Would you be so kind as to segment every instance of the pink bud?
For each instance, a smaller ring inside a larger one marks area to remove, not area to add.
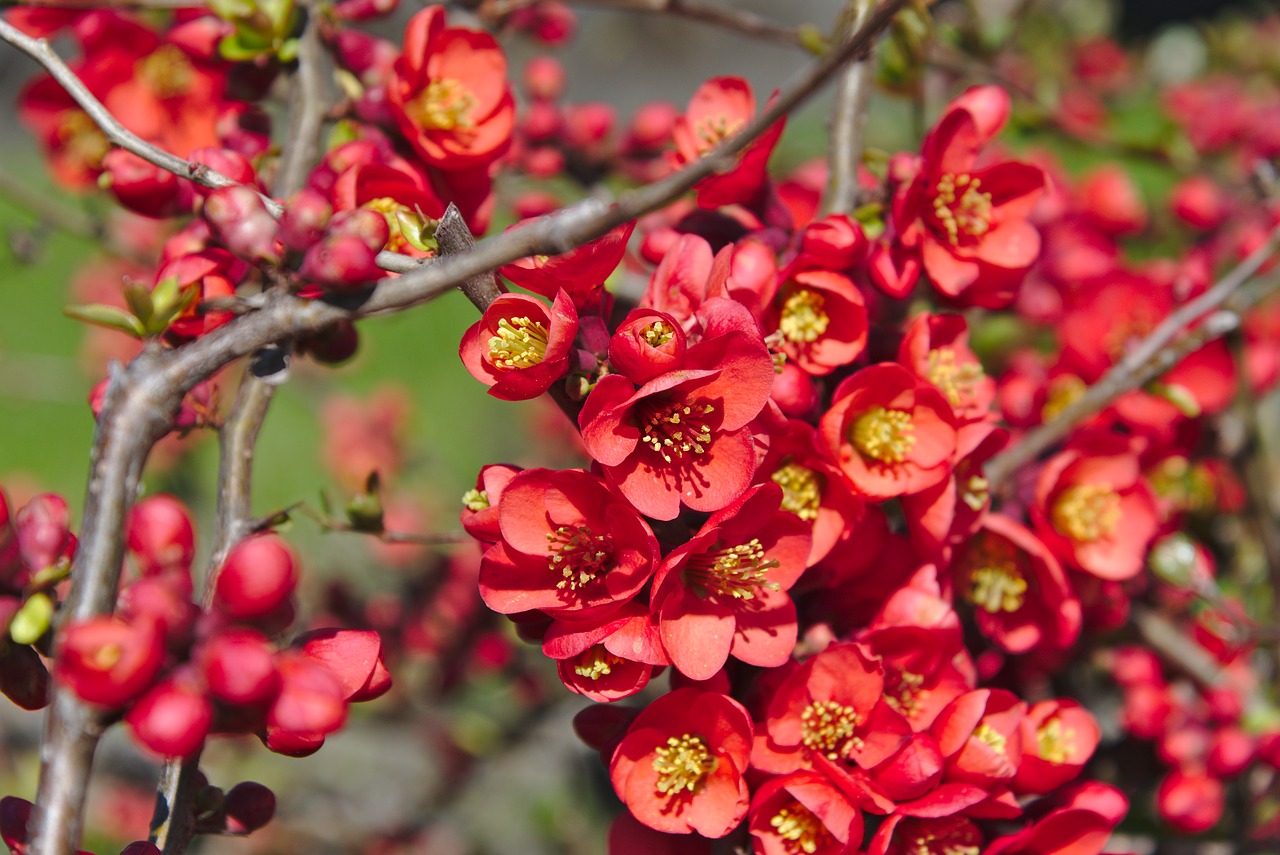
[[[612,131],[615,121],[615,111],[611,105],[601,102],[590,102],[571,106],[565,112],[565,139],[568,145],[574,148],[590,149],[602,143]]]
[[[324,195],[315,189],[304,188],[290,198],[278,223],[277,235],[288,249],[299,252],[305,251],[320,240],[332,215],[332,207]]]
[[[216,147],[204,147],[192,151],[187,158],[190,162],[207,166],[240,185],[258,186],[257,175],[251,162],[244,155],[228,149]],[[197,186],[197,193],[206,194],[215,191]]]
[[[27,503],[18,513],[15,520],[18,545],[23,562],[34,572],[56,564],[64,556],[69,558],[74,555],[75,539],[69,530],[70,515],[66,500],[55,494],[48,493],[38,495]]]
[[[554,57],[547,55],[539,55],[529,60],[525,65],[522,77],[523,86],[529,97],[536,100],[551,101],[559,99],[564,92],[566,75],[563,65]]]
[[[399,0],[340,0],[333,7],[333,13],[340,20],[348,22],[360,22],[388,15],[397,8]]]
[[[1222,816],[1225,797],[1223,785],[1218,781],[1201,774],[1172,771],[1161,783],[1157,792],[1157,808],[1162,818],[1180,833],[1199,834],[1212,828]]]
[[[519,130],[527,143],[538,144],[553,141],[560,130],[563,122],[559,109],[555,105],[545,102],[535,102],[527,107],[521,118]]]
[[[246,186],[232,186],[210,191],[205,201],[202,212],[217,239],[236,256],[251,261],[279,261],[279,256],[275,249],[277,225],[256,191]]]
[[[55,677],[84,701],[106,707],[121,707],[141,694],[152,684],[164,660],[163,638],[154,622],[143,620],[132,623],[109,617],[97,617],[65,626],[54,669]]]
[[[195,660],[209,692],[216,698],[229,704],[251,706],[265,703],[273,699],[280,689],[281,681],[276,669],[274,655],[266,636],[248,628],[231,628],[222,631],[205,642],[198,651]]]
[[[1206,760],[1207,771],[1216,779],[1226,779],[1236,776],[1247,768],[1257,754],[1257,743],[1254,738],[1239,727],[1224,727],[1213,735]]]
[[[173,569],[160,574],[139,578],[121,591],[118,600],[119,615],[127,621],[144,620],[155,623],[173,648],[183,648],[189,643],[199,610],[191,601],[192,583],[189,572],[184,569]]]
[[[530,177],[545,179],[554,177],[563,171],[565,164],[564,154],[557,148],[549,146],[539,146],[526,151],[520,163],[523,169]]]
[[[267,615],[281,606],[292,595],[297,583],[297,560],[292,550],[278,537],[267,534],[253,536],[238,543],[229,552],[218,574],[214,595],[214,607],[234,619],[249,620]]]
[[[131,511],[126,526],[126,540],[128,549],[133,553],[143,575],[154,575],[172,568],[188,570],[195,555],[194,532],[189,509],[175,497],[166,493],[148,497],[137,503]]]
[[[376,263],[377,250],[371,250],[366,242],[355,236],[330,236],[307,251],[299,271],[301,278],[329,287],[344,289],[358,289],[379,278],[382,274]]]
[[[366,630],[321,629],[308,633],[297,640],[296,644],[307,657],[329,669],[338,679],[342,687],[343,698],[351,703],[371,700],[385,693],[391,687],[391,677],[381,662],[382,642],[377,632]]]
[[[1185,179],[1174,188],[1169,199],[1169,207],[1177,217],[1195,229],[1204,230],[1212,230],[1221,224],[1229,214],[1229,200],[1219,186],[1211,179],[1205,176],[1196,175]]]
[[[189,680],[170,678],[156,685],[141,698],[126,714],[125,721],[139,743],[159,755],[171,757],[184,757],[192,755],[201,748],[209,732],[213,713],[211,703]]]
[[[782,366],[782,370],[775,378],[771,394],[772,399],[789,418],[808,418],[813,412],[819,401],[819,393],[812,377],[792,362],[787,362]]]
[[[674,105],[668,102],[652,102],[639,108],[633,116],[627,131],[625,148],[629,151],[650,151],[660,149],[671,141],[674,127],[681,111]]]
[[[123,149],[114,148],[103,158],[104,180],[119,203],[129,210],[144,216],[158,219],[172,217],[189,210],[193,194],[186,183],[180,184],[176,176]]]
[[[1080,202],[1085,213],[1094,224],[1109,234],[1118,235],[1140,232],[1147,224],[1146,206],[1127,172],[1117,166],[1104,166],[1094,171],[1084,179],[1080,187]]]
[[[269,733],[273,730],[310,738],[322,737],[340,728],[346,720],[347,708],[341,683],[331,670],[299,652],[286,651],[277,657],[277,668],[282,680],[281,689],[267,714],[266,722]]]

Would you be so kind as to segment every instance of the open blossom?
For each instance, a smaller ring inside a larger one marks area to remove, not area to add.
[[[604,289],[605,282],[622,260],[635,225],[634,221],[620,226],[593,240],[564,253],[552,256],[542,255],[519,259],[500,268],[499,272],[517,286],[552,299],[561,291],[569,293],[576,307],[583,308],[597,304]],[[512,228],[519,228],[524,224],[518,224]]]
[[[678,166],[690,163],[709,153],[733,136],[754,116],[756,109],[755,98],[749,83],[743,77],[715,77],[702,84],[691,99],[685,114],[677,119],[672,133],[677,147],[673,160]],[[704,180],[698,187],[697,203],[705,209],[738,203],[750,205],[757,201],[767,179],[766,167],[769,157],[783,130],[784,122],[780,120],[763,133],[739,155],[736,165],[727,171]]]
[[[805,568],[811,540],[804,521],[779,508],[783,491],[772,483],[749,489],[743,496],[711,516],[698,533],[669,554],[655,576],[653,602],[664,647],[676,668],[694,680],[709,680],[731,656],[762,668],[780,665],[790,659],[797,633],[795,605],[787,593]]]
[[[506,73],[506,59],[502,50],[490,34],[468,29],[446,26],[444,7],[432,5],[414,15],[406,27],[403,55],[396,61],[386,92],[391,112],[406,139],[431,166],[444,170],[459,170],[486,165],[501,156],[510,145],[515,116],[514,101]]]
[[[827,270],[808,270],[795,273],[782,284],[766,319],[766,329],[776,328],[781,336],[780,351],[811,375],[825,375],[842,366],[852,363],[865,350],[868,328],[865,301],[855,285],[847,276]]]
[[[681,505],[704,512],[719,511],[747,488],[756,466],[756,453],[749,425],[767,404],[774,377],[773,364],[759,335],[735,330],[705,340],[688,349],[684,367],[658,376],[638,388],[619,374],[604,376],[590,394],[579,417],[584,445],[592,458],[600,464],[607,478],[640,512],[655,519],[670,520],[678,515]]]
[[[1054,699],[1040,702],[1031,707],[1022,723],[1023,735],[1023,754],[1013,786],[1016,792],[1042,794],[1055,790],[1077,777],[1096,749],[1101,736],[1099,726],[1090,712],[1075,701],[1068,699]]]
[[[895,201],[895,219],[903,233],[902,240],[913,245],[917,239],[923,268],[940,293],[968,304],[995,308],[1009,303],[1015,286],[1040,254],[1040,235],[1028,219],[1044,185],[1044,173],[1037,167],[1011,161],[977,168],[978,152],[999,128],[1008,112],[1008,96],[996,87],[978,87],[954,102],[924,142],[919,172]],[[918,218],[922,228],[916,235],[908,225]]]
[[[747,768],[753,732],[750,716],[738,702],[720,693],[689,688],[675,690],[651,703],[633,722],[613,754],[609,772],[614,789],[636,819],[653,829],[673,833],[697,833],[705,837],[720,838],[732,831],[747,813],[751,796],[743,776]]]
[[[567,293],[561,290],[550,309],[535,298],[517,294],[502,294],[491,303],[480,320],[464,333],[460,346],[460,355],[464,365],[474,378],[489,386],[489,395],[505,400],[528,400],[541,394],[566,373],[578,326],[578,315]]]
[[[824,449],[858,493],[870,498],[881,499],[919,492],[948,478],[956,445],[955,417],[941,393],[897,364],[883,363],[856,372],[837,387],[830,407],[820,420],[819,431]]]
[[[1047,461],[1038,478],[1031,514],[1036,533],[1064,562],[1104,580],[1125,580],[1141,572],[1148,545],[1158,530],[1157,510],[1151,490],[1141,474],[1139,460],[1125,438],[1110,434],[1092,434]]]
[[[981,363],[968,345],[968,326],[962,315],[921,313],[911,322],[900,345],[898,361],[918,376],[926,380],[941,391],[959,420],[966,422],[987,418],[995,398],[996,388],[994,380],[986,375]]]
[[[628,504],[615,496],[594,476],[580,470],[554,471],[534,468],[517,474],[504,487],[498,517],[502,539],[485,553],[480,570],[481,595],[489,607],[506,615],[539,608],[554,617],[576,614],[575,621],[612,612],[635,595],[652,575],[658,553],[657,541],[646,523]]]
[[[861,812],[848,795],[826,776],[810,773],[798,773],[768,781],[753,796],[749,825],[757,855],[835,855],[858,852],[863,832],[863,820]]]

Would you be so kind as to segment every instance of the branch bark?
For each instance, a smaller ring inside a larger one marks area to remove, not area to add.
[[[993,492],[1017,471],[1067,435],[1081,421],[1101,411],[1121,395],[1165,373],[1192,351],[1238,327],[1240,317],[1233,311],[1217,311],[1229,302],[1276,251],[1280,233],[1279,226],[1270,233],[1267,240],[1207,291],[1175,311],[1082,395],[1064,408],[1054,419],[1030,431],[1015,445],[990,460],[984,471]]]
[[[838,76],[829,136],[829,164],[830,174],[826,196],[823,201],[823,210],[826,214],[851,212],[858,206],[860,195],[858,173],[865,144],[864,139],[871,93],[874,84],[875,66],[868,47],[868,55],[861,57],[847,65]],[[850,23],[844,29],[849,32],[856,32],[864,23],[872,7],[871,3],[859,0],[849,10]]]

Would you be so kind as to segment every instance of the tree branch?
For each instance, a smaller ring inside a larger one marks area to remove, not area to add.
[[[848,213],[857,208],[860,194],[858,172],[862,158],[870,97],[875,75],[874,63],[868,45],[868,54],[852,62],[839,73],[829,135],[829,175],[827,191],[822,207],[825,214]],[[859,0],[846,11],[850,21],[844,29],[851,32],[860,29],[872,7],[871,3]]]
[[[692,0],[571,0],[581,5],[594,6],[617,10],[644,13],[667,14],[732,31],[746,36],[780,44],[805,47],[806,40],[803,28],[791,27],[754,13]],[[534,0],[492,0],[481,4],[480,13],[482,17],[504,18],[519,9],[531,5]]]
[[[1057,417],[1025,434],[1017,444],[992,458],[985,467],[985,475],[994,490],[1015,472],[1038,457],[1041,453],[1067,435],[1078,423],[1102,410],[1121,395],[1161,375],[1176,365],[1180,359],[1212,340],[1224,335],[1239,324],[1239,316],[1232,312],[1215,312],[1237,293],[1275,252],[1280,230],[1277,226],[1267,240],[1207,291],[1175,311],[1077,399],[1065,407]]]
[[[860,54],[892,19],[905,0],[885,0],[853,37],[805,70],[736,135],[706,157],[655,184],[624,193],[616,205],[590,199],[529,225],[482,241],[473,250],[414,268],[396,279],[385,279],[363,294],[307,300],[276,291],[267,292],[260,311],[242,316],[185,346],[168,351],[152,343],[123,371],[116,366],[98,422],[76,566],[64,614],[74,620],[112,612],[124,553],[122,533],[150,448],[167,432],[186,392],[223,366],[266,345],[320,331],[336,321],[403,309],[430,300],[459,284],[524,256],[565,252],[643,214],[670,203],[716,171],[733,166],[735,156],[784,115],[809,98],[851,58]],[[42,750],[42,771],[31,828],[30,855],[71,855],[80,836],[80,819],[101,722],[68,691],[56,687]],[[32,40],[1,20],[0,35],[41,62],[73,94],[94,120],[111,128],[112,140],[150,155],[150,162],[210,186],[226,186],[230,181],[146,144],[117,123],[42,40]]]

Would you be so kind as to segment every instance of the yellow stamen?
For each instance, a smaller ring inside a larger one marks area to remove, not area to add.
[[[770,824],[782,839],[787,850],[796,854],[812,855],[832,842],[832,836],[826,827],[812,812],[797,801],[793,801],[790,805],[781,809],[770,820]]]
[[[740,120],[731,123],[725,115],[702,118],[695,128],[695,133],[698,139],[700,154],[710,151],[735,134],[744,122]]]
[[[534,321],[527,317],[519,317],[508,319],[504,318],[499,321],[497,334],[490,338],[488,356],[494,367],[502,370],[525,369],[541,363],[545,355],[549,334],[547,328],[540,322]]]
[[[406,105],[405,111],[410,118],[425,129],[449,131],[472,129],[475,124],[470,112],[477,106],[477,98],[457,80],[453,79],[432,80],[423,91]]]
[[[145,81],[154,92],[162,99],[169,99],[185,95],[191,88],[194,76],[194,69],[186,54],[174,44],[164,44],[152,53],[138,61],[135,66],[135,72],[138,78]]]
[[[560,572],[563,577],[556,587],[560,589],[578,590],[610,570],[607,564],[612,552],[612,541],[609,535],[597,535],[586,525],[573,526],[561,526],[547,534],[549,558],[548,563],[549,569]]]
[[[1059,532],[1079,542],[1091,542],[1113,534],[1120,520],[1120,497],[1107,483],[1094,484],[1080,484],[1069,487],[1060,494],[1051,511],[1052,524]]]
[[[909,719],[921,709],[922,701],[929,696],[928,690],[923,689],[924,679],[923,675],[889,666],[885,667],[885,682],[884,699],[893,709]]]
[[[1040,757],[1045,760],[1057,764],[1064,764],[1070,759],[1072,744],[1076,735],[1072,729],[1064,729],[1059,718],[1051,718],[1037,730],[1037,750]]]
[[[578,675],[596,681],[601,677],[611,674],[613,668],[624,664],[624,660],[607,651],[602,645],[595,645],[582,654],[574,668],[574,672]]]
[[[674,330],[667,324],[660,320],[646,326],[640,335],[649,346],[656,348],[660,347],[670,341],[675,335]]]
[[[957,175],[948,173],[943,175],[936,186],[933,202],[934,214],[952,245],[959,245],[962,236],[973,238],[982,236],[991,229],[992,197],[990,193],[980,191],[981,180],[966,174]]]
[[[996,753],[1005,754],[1007,739],[993,727],[988,723],[984,722],[975,729],[973,736],[974,738],[993,749]]]
[[[830,322],[830,317],[824,311],[825,298],[822,294],[809,289],[797,288],[784,300],[779,323],[779,329],[787,339],[793,342],[813,342],[825,332]]]
[[[462,501],[465,508],[474,511],[480,511],[490,508],[489,498],[486,491],[474,489],[470,489],[463,494]]]
[[[781,508],[796,515],[807,522],[817,518],[821,500],[822,476],[810,468],[794,463],[788,463],[773,473],[771,479],[782,487],[783,493]]]
[[[1056,377],[1048,382],[1047,398],[1041,412],[1042,420],[1047,422],[1055,418],[1069,405],[1081,396],[1085,391],[1087,387],[1082,379],[1074,375],[1067,374]]]
[[[910,413],[899,410],[889,410],[877,405],[857,418],[850,433],[850,440],[864,457],[884,463],[894,464],[903,462],[915,444],[914,427]]]
[[[702,597],[713,595],[743,600],[754,599],[759,588],[779,590],[779,583],[767,581],[767,571],[781,566],[777,560],[766,558],[765,551],[757,538],[746,543],[728,547],[718,542],[709,550],[691,557],[683,570],[685,580]]]
[[[638,414],[642,433],[641,440],[668,463],[672,462],[673,457],[681,458],[686,454],[703,454],[712,438],[711,429],[706,423],[693,423],[691,419],[700,419],[714,413],[714,407],[709,404],[682,401],[662,406],[650,406],[647,411],[641,410]]]
[[[975,362],[959,364],[954,350],[948,346],[929,351],[926,366],[926,379],[942,392],[952,406],[958,406],[964,400],[973,396],[975,387],[985,376],[982,366]]]
[[[801,714],[802,743],[809,749],[822,754],[831,760],[840,759],[849,749],[861,747],[861,740],[853,736],[861,717],[853,707],[828,700],[811,702]]]
[[[657,747],[652,765],[659,777],[655,787],[659,793],[673,796],[685,792],[693,793],[716,767],[718,758],[712,757],[707,747],[698,736],[686,734],[679,737],[669,737],[664,747]]]

